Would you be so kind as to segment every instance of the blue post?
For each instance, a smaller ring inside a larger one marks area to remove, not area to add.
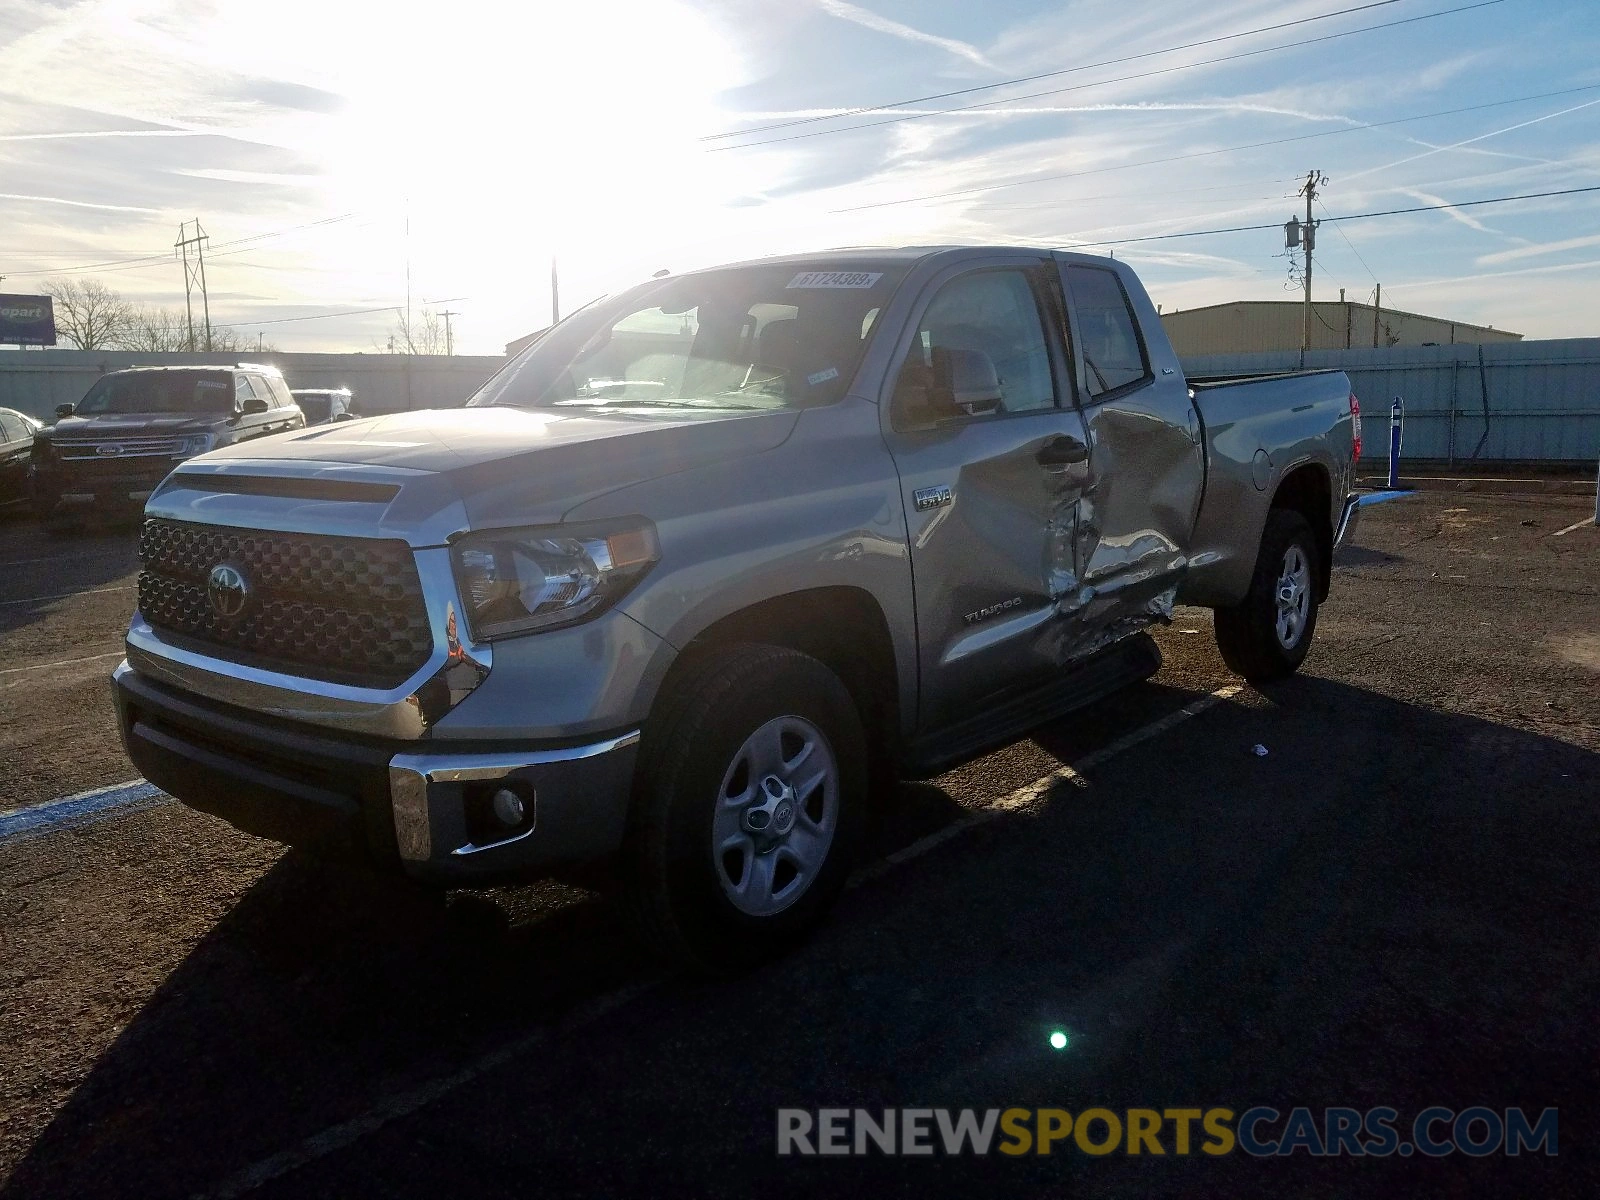
[[[1397,395],[1391,407],[1389,452],[1388,489],[1395,490],[1399,488],[1399,460],[1401,448],[1403,419],[1403,401]]]

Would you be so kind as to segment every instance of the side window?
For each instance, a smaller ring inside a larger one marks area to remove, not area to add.
[[[24,434],[23,429],[19,422],[7,415],[0,415],[0,444],[8,444],[22,440]]]
[[[251,399],[257,398],[257,394],[250,381],[248,376],[241,374],[235,376],[236,399],[241,404]]]
[[[1018,270],[987,270],[961,276],[944,285],[925,311],[897,385],[897,397],[907,397],[907,414],[918,424],[913,408],[921,397],[950,389],[951,383],[940,375],[959,359],[968,371],[974,363],[991,365],[998,384],[998,403],[962,404],[957,395],[958,410],[944,414],[977,416],[1047,410],[1057,404],[1049,347],[1034,291],[1025,272]],[[936,398],[932,412],[937,421],[940,405]],[[976,352],[956,356],[950,352]]]
[[[255,394],[266,400],[271,407],[277,408],[283,406],[283,401],[275,392],[269,380],[259,375],[252,374],[245,377],[252,383]]]
[[[263,386],[270,391],[273,397],[273,401],[277,407],[288,408],[294,406],[294,400],[282,378],[278,376],[270,377],[255,377],[258,392],[262,390]]]
[[[1114,272],[1099,268],[1072,266],[1067,269],[1068,285],[1079,328],[1079,351],[1084,361],[1088,395],[1091,400],[1150,377],[1149,365],[1137,331],[1136,318],[1120,281]]]

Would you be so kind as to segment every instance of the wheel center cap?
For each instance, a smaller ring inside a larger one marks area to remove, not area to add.
[[[793,788],[777,777],[769,774],[761,783],[758,793],[758,799],[744,811],[743,822],[746,830],[763,838],[781,838],[791,831],[795,824],[797,813]]]

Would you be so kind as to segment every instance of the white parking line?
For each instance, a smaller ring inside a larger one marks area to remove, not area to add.
[[[170,799],[154,785],[142,778],[65,797],[0,814],[0,845],[42,835],[65,827],[86,824],[124,813],[166,802]]]
[[[7,600],[0,600],[0,606],[7,606],[45,602],[58,600],[71,599],[78,596],[109,593],[131,591],[137,590],[137,585],[118,586],[83,590],[74,592]]]
[[[378,1097],[366,1113],[323,1129],[290,1148],[250,1165],[204,1195],[223,1200],[232,1200],[352,1144],[392,1122],[405,1117],[562,1034],[575,1032],[656,989],[666,977],[654,977],[601,996],[569,1019],[535,1031],[493,1051],[460,1070],[413,1089]],[[1088,787],[1081,773],[1136,745],[1238,694],[1243,687],[1229,684],[1093,752],[1072,765],[1065,765],[993,802],[985,808],[910,845],[857,874],[851,879],[851,888],[875,878],[957,836],[1005,813],[1032,809],[1060,782]]]
[[[6,668],[0,669],[0,675],[6,675],[39,670],[101,660],[112,657],[120,657],[126,652],[123,648],[102,654],[38,664],[22,667]]]
[[[1552,534],[1551,536],[1559,537],[1574,531],[1582,527],[1598,523],[1594,518],[1586,517],[1569,526]]]

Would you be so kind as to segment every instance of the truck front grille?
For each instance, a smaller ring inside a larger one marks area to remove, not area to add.
[[[370,687],[395,687],[425,664],[433,645],[414,555],[403,541],[283,533],[197,524],[152,518],[145,521],[140,540],[139,608],[150,627],[171,640],[229,660],[306,677]],[[209,586],[214,568],[230,565],[242,578],[246,592],[236,614],[226,593],[215,604]]]
[[[129,437],[88,441],[56,439],[53,444],[64,460],[114,460],[121,458],[159,457],[171,460],[177,453],[182,439],[174,436],[150,435],[135,435]]]

